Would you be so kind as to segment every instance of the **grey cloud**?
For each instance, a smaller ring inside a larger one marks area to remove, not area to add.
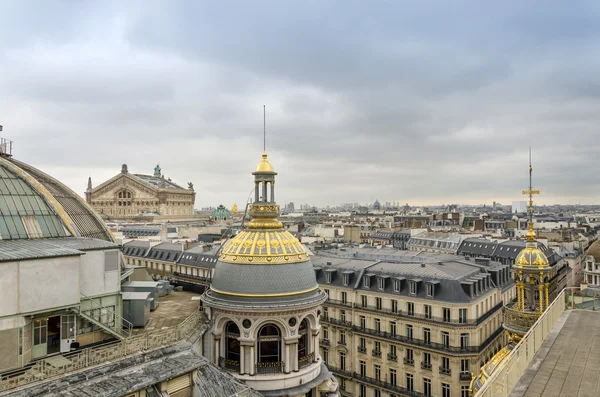
[[[87,2],[83,5],[67,1],[0,3],[0,14],[8,16],[0,28],[0,112],[0,124],[5,124],[5,134],[17,140],[18,157],[50,171],[81,193],[89,173],[95,181],[117,172],[125,161],[133,172],[148,172],[159,160],[170,177],[182,183],[192,179],[199,190],[197,206],[242,202],[251,186],[251,172],[262,150],[262,104],[267,103],[268,152],[279,174],[279,196],[282,200],[323,204],[368,200],[423,202],[515,200],[526,182],[527,146],[534,146],[536,180],[547,203],[556,198],[594,202],[600,190],[594,180],[600,85],[596,49],[600,40],[599,6],[594,1],[529,3],[525,2],[342,2],[316,1],[298,3],[269,1],[245,2]]]

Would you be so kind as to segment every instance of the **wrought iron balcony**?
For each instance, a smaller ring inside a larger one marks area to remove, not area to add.
[[[426,397],[423,393],[412,390],[393,384],[380,380],[366,376],[362,375],[359,373],[354,372],[352,376],[353,379],[363,383],[366,383],[375,386],[375,387],[384,389],[395,394],[399,394],[403,396],[416,397]]]
[[[449,368],[440,366],[439,369],[439,373],[441,374],[450,376],[451,374],[451,369]]]
[[[284,363],[282,362],[269,362],[265,363],[259,362],[260,363],[256,363],[256,373],[259,374],[274,374],[283,373],[284,367]]]
[[[429,363],[425,362],[421,362],[421,369],[426,370],[432,371],[432,365],[429,361]]]
[[[460,372],[459,377],[460,381],[469,381],[469,383],[472,379],[472,377],[471,373],[467,372]]]
[[[384,313],[390,315],[408,319],[413,318],[424,320],[434,323],[441,324],[454,327],[479,325],[480,324],[492,315],[502,309],[504,302],[500,302],[476,319],[471,319],[453,318],[449,319],[442,316],[433,316],[422,313],[417,313],[400,310],[394,310],[384,307],[379,309],[375,306],[370,305],[364,306],[359,303],[354,303],[353,305],[354,309],[372,312],[379,314]],[[332,305],[342,305],[341,301],[339,303],[335,303]],[[348,302],[345,308],[352,304]],[[323,304],[327,305],[328,301]]]
[[[381,357],[381,351],[377,350],[372,350],[372,356],[377,357]]]
[[[219,357],[219,366],[227,371],[232,372],[239,373],[240,369],[240,361],[230,360],[223,357]]]
[[[478,353],[482,351],[493,341],[505,331],[501,326],[485,340],[481,345],[475,346],[467,346],[463,347],[455,346],[448,346],[443,344],[415,338],[409,338],[405,336],[389,333],[384,331],[380,331],[368,328],[364,328],[353,326],[352,329],[355,333],[378,337],[383,339],[396,341],[419,347],[423,347],[431,349],[453,353],[458,353],[469,354]]]
[[[358,353],[362,353],[365,354],[367,349],[366,348],[366,347],[357,346],[359,347],[357,349]]]
[[[314,352],[313,352],[304,357],[299,358],[298,363],[298,368],[303,368],[309,365],[314,362],[315,356]]]
[[[405,357],[404,360],[404,364],[407,365],[414,366],[414,359],[410,359]]]
[[[388,360],[390,361],[397,362],[397,357],[398,356],[394,355],[388,353],[387,356]]]
[[[352,327],[352,322],[343,320],[341,320],[331,317],[327,317],[321,316],[321,321],[324,322],[336,325],[347,327]]]
[[[320,344],[326,346],[330,346],[330,343],[329,339],[321,339],[320,342]]]
[[[521,311],[514,309],[515,305],[504,307],[504,327],[508,330],[524,336],[527,332],[539,318],[542,314],[538,312],[526,311]]]

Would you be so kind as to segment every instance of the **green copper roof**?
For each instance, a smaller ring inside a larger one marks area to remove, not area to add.
[[[25,180],[3,165],[0,165],[0,235],[3,240],[35,238],[63,237],[68,235],[62,221],[40,194],[31,187]]]

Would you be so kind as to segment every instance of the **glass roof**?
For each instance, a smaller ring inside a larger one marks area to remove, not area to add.
[[[69,235],[59,217],[40,195],[23,179],[0,163],[0,237],[5,240],[14,239],[63,237]]]

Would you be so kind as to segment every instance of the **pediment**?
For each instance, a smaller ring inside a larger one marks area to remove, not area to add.
[[[158,188],[135,177],[129,174],[122,173],[114,177],[92,189],[92,197],[95,199],[103,196],[108,197],[111,193],[126,187],[128,187],[137,192],[142,192],[147,194],[151,197],[155,197],[158,192]]]

